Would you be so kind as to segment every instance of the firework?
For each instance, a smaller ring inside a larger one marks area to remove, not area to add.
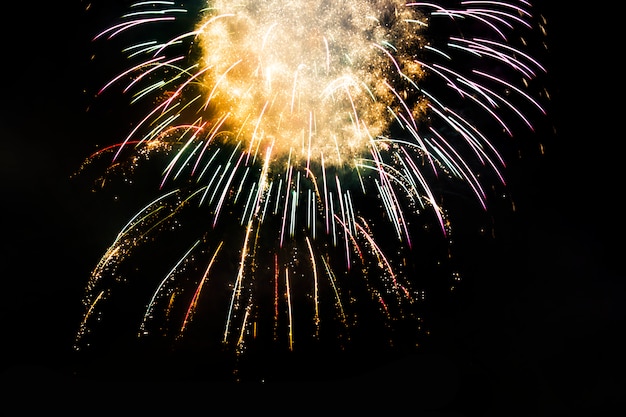
[[[289,351],[328,340],[342,348],[358,341],[363,333],[376,334],[384,344],[406,337],[414,344],[423,330],[423,308],[428,292],[428,256],[446,259],[447,249],[426,249],[422,241],[448,242],[452,229],[442,194],[463,187],[479,208],[486,209],[489,185],[504,182],[505,162],[498,149],[517,130],[534,128],[530,120],[545,113],[539,100],[546,97],[531,85],[545,69],[526,50],[523,36],[542,26],[528,1],[471,1],[430,3],[383,0],[353,1],[213,1],[183,5],[167,1],[134,2],[116,24],[96,34],[94,42],[129,40],[123,51],[126,67],[104,85],[97,95],[124,93],[135,108],[147,109],[124,138],[88,157],[85,167],[104,160],[108,164],[100,183],[110,182],[118,174],[145,183],[144,166],[158,166],[144,203],[118,233],[89,277],[84,300],[85,310],[76,339],[76,350],[88,344],[90,329],[104,326],[107,310],[116,309],[126,296],[139,307],[126,309],[124,319],[140,339],[164,339],[179,347],[187,340],[202,341],[203,346],[244,354],[255,346],[272,346]],[[461,276],[451,269],[445,286],[452,287]]]

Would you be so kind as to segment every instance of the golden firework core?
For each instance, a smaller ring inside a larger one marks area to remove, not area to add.
[[[198,29],[204,70],[201,80],[206,97],[204,109],[225,118],[228,128],[246,147],[251,154],[264,156],[270,147],[272,158],[290,157],[292,161],[323,161],[327,166],[349,164],[368,152],[374,144],[373,139],[385,134],[396,113],[409,112],[408,117],[417,117],[422,110],[416,102],[409,109],[405,98],[414,95],[416,83],[423,75],[422,70],[409,53],[421,42],[417,12],[399,1],[336,1],[320,0],[301,2],[272,0],[262,1],[213,1]]]

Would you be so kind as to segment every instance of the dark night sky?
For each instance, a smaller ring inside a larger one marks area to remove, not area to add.
[[[545,156],[513,163],[511,185],[518,209],[515,215],[501,213],[500,239],[469,268],[479,271],[463,301],[438,316],[432,341],[425,351],[374,364],[363,359],[363,365],[343,380],[322,382],[318,387],[375,387],[381,398],[392,392],[408,395],[433,416],[540,416],[607,415],[608,411],[626,410],[626,370],[622,337],[626,324],[626,286],[622,258],[624,227],[620,199],[621,165],[613,146],[623,133],[602,94],[609,88],[600,82],[610,79],[608,56],[582,42],[581,38],[600,39],[601,30],[578,23],[573,11],[563,11],[553,4],[542,7],[547,19],[551,101],[549,106],[551,127],[543,125]],[[69,178],[97,142],[105,141],[111,126],[93,126],[94,120],[84,114],[91,99],[82,91],[90,82],[88,60],[93,21],[85,18],[77,1],[61,5],[45,4],[35,10],[15,10],[18,27],[3,32],[3,103],[0,128],[0,143],[4,237],[2,241],[2,299],[0,316],[5,352],[1,359],[0,378],[18,391],[46,390],[50,386],[68,387],[68,393],[79,387],[107,387],[98,377],[81,377],[71,345],[82,311],[80,300],[89,272],[117,231],[116,223]],[[115,366],[109,376],[112,381],[124,381],[127,375]],[[202,389],[205,383],[196,381],[189,386]]]

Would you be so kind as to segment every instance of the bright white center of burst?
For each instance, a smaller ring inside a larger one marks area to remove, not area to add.
[[[204,106],[216,121],[225,118],[225,124],[232,133],[231,140],[242,143],[252,155],[265,156],[271,148],[271,159],[290,157],[293,162],[324,161],[326,165],[349,164],[375,147],[373,140],[386,131],[399,114],[406,118],[417,118],[423,107],[417,102],[407,103],[407,98],[414,96],[415,84],[422,75],[421,67],[411,58],[421,40],[419,34],[420,18],[415,10],[405,6],[405,2],[389,0],[349,1],[314,0],[306,1],[260,0],[238,1],[216,0],[211,5],[199,28],[204,70],[201,77],[205,96]]]

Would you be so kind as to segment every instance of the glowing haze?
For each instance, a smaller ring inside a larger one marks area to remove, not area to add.
[[[270,147],[274,158],[291,155],[292,161],[324,160],[326,164],[349,164],[374,145],[374,139],[385,132],[394,112],[403,112],[407,104],[403,99],[416,90],[411,84],[417,82],[422,75],[422,69],[411,57],[421,43],[419,13],[401,1],[365,2],[323,0],[303,2],[270,1],[260,2],[215,1],[197,31],[202,45],[204,72],[201,77],[205,90],[206,106],[226,118],[226,123],[245,144],[250,154],[256,155]],[[419,117],[420,106],[413,103],[410,117]]]

